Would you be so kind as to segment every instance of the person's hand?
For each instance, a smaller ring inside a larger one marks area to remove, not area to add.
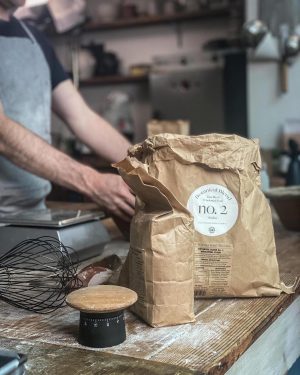
[[[92,200],[111,213],[111,214],[121,218],[126,221],[130,221],[134,213],[135,197],[132,193],[130,189],[119,175],[111,174],[101,174],[95,171],[95,173],[89,177],[89,184],[91,188],[92,192],[91,196]]]

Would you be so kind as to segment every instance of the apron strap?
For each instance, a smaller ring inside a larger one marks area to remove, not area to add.
[[[18,20],[19,23],[25,32],[34,44],[36,43],[36,40],[29,28],[25,25],[25,23],[20,20]]]

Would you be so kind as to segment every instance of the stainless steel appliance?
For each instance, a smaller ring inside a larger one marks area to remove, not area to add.
[[[223,91],[223,67],[221,63],[209,61],[203,63],[203,57],[196,54],[178,54],[180,55],[163,56],[154,58],[152,71],[150,75],[151,103],[152,102],[153,117],[162,120],[179,120],[177,119],[189,120],[191,124],[191,134],[199,134],[215,132],[224,132],[224,114]]]

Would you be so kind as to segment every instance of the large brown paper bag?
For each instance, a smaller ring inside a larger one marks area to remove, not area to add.
[[[120,277],[121,284],[135,290],[138,295],[138,300],[131,310],[154,327],[186,323],[194,321],[193,307],[194,303],[193,267],[193,219],[188,210],[179,203],[168,189],[147,173],[147,169],[135,159],[128,158],[116,165],[123,178],[137,195],[136,206],[136,213],[131,223],[130,244],[129,253]]]
[[[148,138],[143,144],[131,148],[129,152],[130,161],[136,159],[142,163],[149,174],[169,190],[181,205],[188,208],[194,217],[195,235],[194,241],[195,267],[195,297],[231,297],[278,296],[283,290],[287,292],[293,291],[280,282],[270,207],[260,188],[260,173],[261,163],[258,141],[231,135],[212,134],[192,137],[168,134],[163,134]],[[173,265],[167,265],[171,272]],[[136,237],[133,241],[140,241]]]

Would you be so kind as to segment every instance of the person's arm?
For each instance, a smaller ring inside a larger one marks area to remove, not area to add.
[[[128,148],[131,144],[125,138],[104,119],[97,114],[89,107],[75,88],[70,80],[65,80],[54,89],[52,97],[52,107],[54,111],[69,127],[76,137],[80,140],[97,154],[109,162],[118,162],[126,157]]]
[[[39,137],[19,124],[13,121],[4,114],[0,102],[0,154],[8,159],[18,166],[32,173],[56,183],[84,194],[104,208],[116,215],[128,221],[133,214],[134,198],[128,191],[127,186],[119,176],[101,174],[89,167],[81,164],[75,161],[65,154],[57,150]]]

